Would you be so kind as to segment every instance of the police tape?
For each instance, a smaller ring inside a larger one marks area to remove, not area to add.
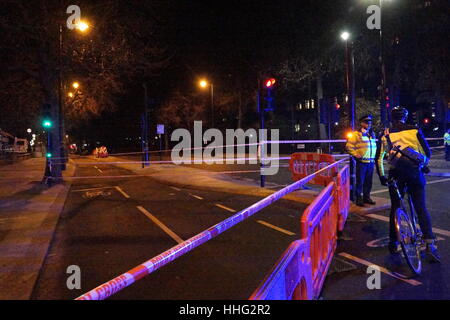
[[[327,166],[300,180],[291,184],[232,216],[183,242],[126,272],[103,284],[80,296],[75,300],[103,300],[118,292],[180,257],[219,235],[237,224],[247,219],[256,213],[280,199],[286,195],[295,191],[302,187],[311,180],[318,174],[339,165],[347,159],[343,159]]]
[[[322,140],[271,140],[263,141],[255,143],[239,144],[210,146],[194,147],[190,148],[183,148],[179,150],[169,149],[146,151],[142,151],[122,153],[108,153],[108,156],[117,156],[153,154],[169,153],[170,152],[185,150],[185,151],[215,149],[224,148],[252,146],[259,146],[263,144],[269,145],[272,144],[318,144],[341,143],[345,143],[348,141],[344,139],[326,139]],[[89,158],[96,155],[89,154],[84,156],[80,155],[72,155],[72,159],[85,158]],[[444,138],[426,138],[427,141],[435,141],[444,140]],[[51,159],[65,159],[65,157],[54,157]],[[375,141],[379,141],[376,138]]]

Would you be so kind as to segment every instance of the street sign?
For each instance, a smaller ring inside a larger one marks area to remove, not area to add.
[[[164,134],[164,124],[158,124],[157,127],[157,134]]]
[[[305,149],[306,145],[305,147],[305,144],[298,144],[297,147],[297,149]]]

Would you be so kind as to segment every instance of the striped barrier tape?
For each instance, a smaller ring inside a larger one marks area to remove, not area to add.
[[[313,179],[315,175],[334,167],[345,161],[345,159],[333,163],[312,174],[282,189],[263,199],[223,221],[211,227],[199,234],[162,253],[155,257],[103,284],[80,296],[75,300],[102,300],[107,298],[132,284],[178,258],[191,251],[202,244],[210,240],[268,206],[288,194],[300,188]]]

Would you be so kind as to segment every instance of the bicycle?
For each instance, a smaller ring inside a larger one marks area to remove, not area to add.
[[[423,235],[418,224],[417,216],[413,205],[411,197],[408,193],[408,190],[405,190],[405,195],[408,194],[408,203],[409,211],[405,204],[404,197],[401,193],[398,187],[397,180],[389,176],[388,183],[389,188],[392,188],[398,197],[400,205],[395,212],[394,219],[395,227],[397,235],[397,239],[400,245],[405,258],[408,265],[416,275],[420,275],[422,268],[422,264],[420,252],[422,247],[424,247]]]

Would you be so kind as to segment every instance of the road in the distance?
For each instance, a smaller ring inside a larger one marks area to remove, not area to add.
[[[148,177],[124,178],[105,178],[111,176],[134,174],[126,170],[110,165],[97,164],[77,167],[76,176],[94,176],[90,179],[76,179],[72,186],[43,269],[33,294],[33,299],[73,299],[86,292],[191,237],[258,201],[261,198],[178,188],[156,182]],[[247,299],[256,288],[290,243],[299,238],[299,220],[305,206],[285,201],[273,205],[184,256],[118,293],[111,299]],[[81,267],[81,290],[69,290],[65,284],[69,275],[65,271],[70,264]]]

